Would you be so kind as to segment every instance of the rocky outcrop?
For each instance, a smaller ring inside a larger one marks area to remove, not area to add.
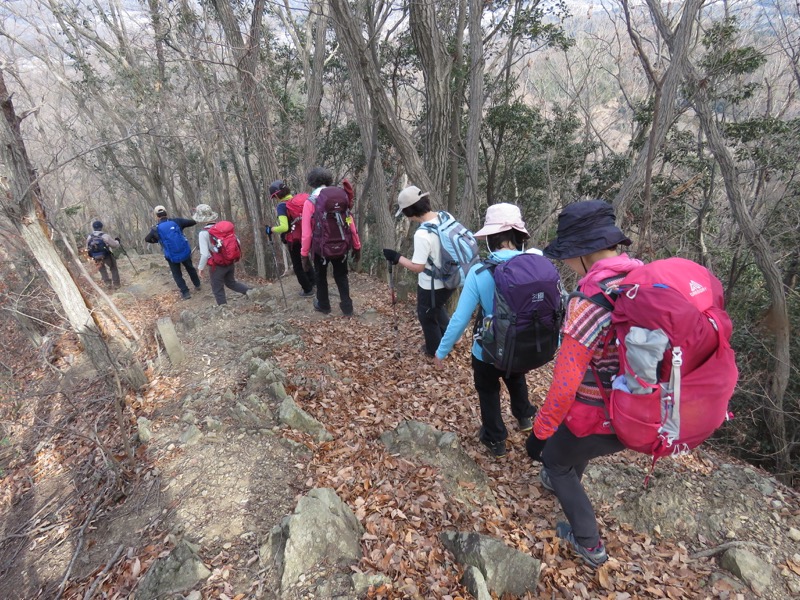
[[[292,398],[287,396],[281,404],[279,412],[279,418],[281,422],[290,427],[308,433],[318,441],[323,442],[332,440],[333,437],[320,422],[299,407]]]
[[[355,597],[355,586],[348,569],[362,558],[360,540],[364,530],[349,507],[343,503],[332,489],[318,488],[312,490],[298,502],[293,514],[284,518],[280,526],[273,528],[265,545],[261,547],[260,556],[263,564],[276,568],[279,574],[281,598],[295,598],[299,588],[314,589],[316,597]],[[359,583],[362,588],[365,582],[359,579]]]
[[[150,600],[156,598],[161,598],[169,594],[174,594],[188,590],[209,577],[211,572],[196,554],[196,547],[186,541],[182,541],[165,557],[157,560],[149,569],[136,590],[133,600]]]
[[[449,532],[441,533],[440,539],[444,546],[453,553],[457,562],[463,565],[474,567],[481,575],[489,592],[493,592],[499,597],[508,594],[519,596],[535,591],[539,578],[542,563],[531,556],[509,547],[499,540],[473,532]],[[466,580],[464,584],[474,586],[473,596],[479,597],[481,589],[481,577],[472,571],[468,577],[465,571]]]
[[[444,479],[445,488],[456,498],[473,506],[496,505],[496,500],[488,484],[488,480],[484,472],[461,447],[457,436],[451,432],[440,432],[428,424],[415,421],[404,421],[399,424],[394,431],[386,432],[379,437],[389,451],[441,469]]]

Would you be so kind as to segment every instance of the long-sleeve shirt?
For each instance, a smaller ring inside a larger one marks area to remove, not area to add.
[[[444,359],[464,332],[471,322],[474,311],[480,303],[484,316],[489,316],[493,314],[495,283],[492,271],[488,268],[484,269],[481,262],[472,267],[467,275],[457,306],[435,354],[440,359]],[[506,261],[522,253],[516,250],[503,249],[492,253],[492,257],[502,261]],[[472,353],[478,360],[483,360],[483,350],[478,340],[473,342]]]
[[[302,227],[301,256],[309,256],[312,244],[312,219],[315,208],[316,199],[320,192],[325,186],[322,186],[312,191],[303,207],[302,218]],[[350,227],[352,235],[353,245],[353,249],[357,250],[361,248],[361,242],[353,219],[351,217],[350,222]]]
[[[279,223],[271,228],[272,233],[281,234],[288,232],[290,228],[287,205],[286,204],[293,196],[288,196],[276,206],[276,211]]]
[[[198,271],[202,271],[206,267],[211,256],[211,247],[210,236],[208,229],[215,223],[209,223],[198,233],[198,245],[200,252],[200,257],[197,269]]]
[[[106,245],[111,248],[116,248],[120,246],[120,242],[113,238],[109,234],[99,231],[95,231],[87,237],[86,243],[88,244],[91,239],[99,233],[101,238]]]
[[[619,357],[615,344],[605,349],[606,334],[611,323],[611,312],[584,298],[573,297],[568,304],[566,317],[562,329],[562,343],[554,368],[553,380],[542,408],[538,411],[534,423],[534,433],[538,439],[548,439],[564,421],[575,436],[582,437],[595,433],[611,433],[604,425],[607,421],[602,392],[598,386],[591,367],[595,367],[602,381],[609,378],[619,370]],[[597,261],[579,282],[579,288],[583,294],[590,296],[599,291],[599,283],[617,275],[621,276],[644,263],[622,254]]]

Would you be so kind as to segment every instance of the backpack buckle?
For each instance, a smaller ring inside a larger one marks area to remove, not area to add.
[[[672,353],[672,365],[679,367],[682,365],[682,351],[680,347],[674,347]]]

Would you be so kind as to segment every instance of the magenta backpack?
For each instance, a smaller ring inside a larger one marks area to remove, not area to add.
[[[344,257],[352,247],[352,233],[350,227],[352,216],[350,215],[351,199],[343,188],[330,186],[321,188],[314,201],[315,208],[312,218],[312,253],[327,259],[332,259]]]
[[[589,298],[599,304],[612,307],[612,324],[606,340],[619,345],[620,370],[613,381],[610,393],[601,386],[614,433],[626,447],[658,458],[685,453],[704,442],[728,417],[728,404],[738,379],[735,355],[729,343],[733,324],[724,309],[723,290],[720,281],[704,267],[687,259],[669,258],[644,265],[629,272],[616,286]]]

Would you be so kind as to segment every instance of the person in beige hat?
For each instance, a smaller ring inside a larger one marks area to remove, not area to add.
[[[425,342],[423,349],[425,355],[432,358],[449,323],[449,317],[445,307],[454,290],[445,288],[443,282],[433,277],[428,268],[429,260],[435,267],[441,267],[441,241],[436,233],[420,226],[414,234],[414,251],[410,260],[402,256],[395,249],[383,248],[383,253],[387,261],[406,268],[418,275],[417,302],[417,314],[422,330]],[[437,226],[441,224],[440,214],[432,210],[429,194],[412,185],[405,188],[398,195],[398,209],[396,216],[405,215],[408,219],[421,225],[431,223]]]
[[[486,446],[494,457],[505,457],[508,432],[503,422],[500,398],[500,385],[501,379],[509,391],[512,416],[516,417],[520,431],[531,431],[535,409],[528,400],[528,390],[524,372],[507,374],[486,361],[480,341],[476,339],[472,347],[472,364],[475,388],[478,394],[482,424],[479,433],[479,441]],[[476,308],[480,307],[483,315],[491,316],[494,308],[495,281],[491,270],[480,263],[472,267],[468,274],[455,311],[435,353],[437,367],[443,367],[443,362],[468,327]],[[518,207],[512,204],[503,203],[488,206],[484,227],[475,233],[477,238],[485,237],[490,251],[490,257],[497,261],[507,261],[522,253],[524,243],[530,238]]]
[[[235,279],[235,263],[227,265],[214,264],[212,257],[210,229],[217,223],[218,215],[208,204],[199,204],[191,218],[204,226],[198,233],[198,246],[200,250],[200,257],[197,270],[201,276],[206,266],[209,266],[209,277],[212,291],[217,305],[223,305],[227,303],[225,286],[244,295],[251,288]]]
[[[186,270],[196,290],[200,290],[201,284],[198,274],[191,261],[191,247],[183,232],[184,229],[197,224],[195,220],[176,217],[169,219],[165,206],[159,205],[153,208],[154,215],[158,219],[158,223],[152,227],[145,239],[146,242],[152,244],[159,243],[170,268],[173,278],[181,293],[182,299],[186,300],[192,298],[181,271],[181,265]]]

